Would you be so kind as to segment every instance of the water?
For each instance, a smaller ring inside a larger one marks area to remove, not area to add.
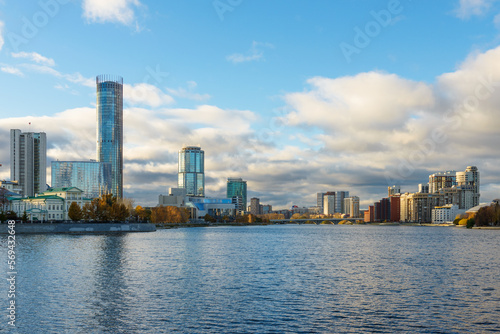
[[[455,228],[375,226],[289,225],[280,226],[197,228],[117,235],[31,235],[17,236],[17,327],[9,332],[28,333],[376,333],[400,332],[413,333],[483,333],[500,331],[499,319],[500,309],[500,231],[470,230]],[[3,288],[1,332],[8,332],[6,295],[8,288],[5,282]],[[6,236],[2,236],[0,254],[4,254],[1,266],[3,273],[7,272]]]

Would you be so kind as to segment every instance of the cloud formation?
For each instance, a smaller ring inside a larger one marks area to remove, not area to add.
[[[3,66],[1,66],[0,69],[2,72],[15,75],[20,77],[24,76],[23,72],[19,69],[13,66],[7,65]]]
[[[496,0],[459,0],[459,4],[457,9],[455,11],[456,16],[462,19],[467,19],[473,16],[477,16],[482,15],[491,7],[491,4]]]
[[[84,11],[83,15],[89,22],[106,23],[106,22],[119,23],[125,25],[132,25],[135,20],[135,12],[134,10],[143,5],[137,0],[109,0],[105,1],[97,0],[83,0],[82,6]]]
[[[257,61],[264,59],[264,53],[261,48],[274,48],[273,44],[267,43],[262,43],[253,41],[252,45],[249,51],[244,54],[240,53],[235,53],[227,56],[225,59],[235,64],[246,62]]]
[[[156,205],[158,195],[167,193],[169,187],[176,187],[178,150],[184,145],[199,145],[205,150],[206,192],[208,196],[225,196],[227,177],[241,177],[248,181],[249,197],[260,197],[262,203],[280,207],[315,204],[317,191],[348,190],[353,195],[360,196],[362,208],[386,195],[387,185],[401,184],[404,191],[416,191],[418,183],[427,183],[429,174],[442,170],[464,170],[469,165],[476,165],[481,172],[482,202],[499,197],[500,181],[497,170],[500,163],[500,119],[497,114],[500,104],[500,68],[497,64],[500,54],[499,47],[488,51],[473,53],[452,72],[440,74],[432,83],[417,82],[394,74],[376,71],[338,78],[314,77],[307,80],[303,90],[286,93],[283,97],[283,113],[267,121],[251,110],[236,110],[205,104],[192,108],[172,107],[173,98],[157,87],[145,84],[126,85],[124,91],[125,104],[124,117],[125,194],[141,205]],[[84,160],[95,158],[95,108],[84,107],[67,110],[51,116],[37,117],[14,117],[0,120],[0,142],[7,142],[9,128],[26,129],[28,122],[32,123],[33,131],[46,131],[49,144],[49,160]],[[8,178],[8,162],[4,160],[0,178]],[[9,157],[8,144],[0,147],[0,157]]]
[[[11,56],[15,58],[22,58],[30,60],[39,64],[45,65],[48,66],[53,67],[55,66],[55,62],[53,59],[45,57],[36,52],[19,52],[17,53],[11,53]]]

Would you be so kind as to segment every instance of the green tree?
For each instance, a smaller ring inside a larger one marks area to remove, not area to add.
[[[470,228],[474,227],[475,223],[475,219],[473,218],[471,218],[467,220],[467,222],[466,227],[469,228]]]
[[[78,221],[82,219],[83,217],[83,212],[79,205],[75,202],[72,202],[68,210],[68,217],[73,221]]]
[[[24,211],[22,216],[21,219],[25,224],[28,220],[28,216],[26,211]]]

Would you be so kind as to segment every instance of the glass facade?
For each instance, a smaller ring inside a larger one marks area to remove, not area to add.
[[[204,174],[204,151],[199,147],[184,147],[179,151],[178,172],[178,187],[186,189],[187,196],[205,196],[204,191],[205,187],[204,182],[205,181]]]
[[[111,164],[111,187],[110,192],[119,198],[123,198],[123,78],[119,76],[105,75],[101,75],[96,77],[97,91],[97,161]]]
[[[238,202],[239,206],[237,209],[239,213],[246,211],[247,203],[247,181],[244,181],[240,178],[228,178],[227,183],[227,198],[231,199],[237,197],[241,198],[241,202]]]
[[[109,192],[112,186],[111,169],[111,164],[93,161],[52,161],[51,166],[52,188],[75,187],[81,189],[83,192],[83,196],[87,198],[95,198],[100,196],[100,194]]]

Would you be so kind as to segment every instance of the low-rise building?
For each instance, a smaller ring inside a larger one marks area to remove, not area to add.
[[[432,211],[432,223],[435,224],[439,224],[452,223],[457,215],[465,212],[465,210],[461,209],[459,209],[458,205],[451,204],[447,204],[447,205],[435,207]]]
[[[48,190],[34,197],[13,197],[9,198],[10,206],[10,210],[14,211],[18,217],[22,217],[26,211],[29,221],[41,221],[64,220],[69,220],[68,213],[70,205],[74,202],[82,208],[86,203],[90,203],[91,200],[83,197],[83,191],[75,187],[68,188],[56,188]]]

